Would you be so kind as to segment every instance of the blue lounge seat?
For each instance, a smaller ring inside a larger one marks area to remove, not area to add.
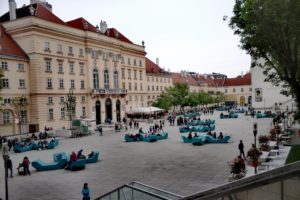
[[[85,168],[85,159],[81,159],[83,160],[71,161],[70,168],[69,166],[70,171],[74,171],[81,170]]]
[[[142,141],[144,140],[144,138],[142,134],[141,133],[139,137],[136,137],[132,138],[134,137],[129,137],[129,135],[127,134],[125,134],[125,141],[127,142]]]
[[[168,137],[168,133],[167,132],[163,132],[160,136],[156,135],[156,139],[159,140],[167,139]]]
[[[229,139],[230,141],[231,136],[226,135],[228,136],[226,136],[222,139],[216,139],[209,135],[206,135],[205,137],[205,141],[208,143],[228,143]]]
[[[182,138],[184,143],[192,143],[192,140],[191,139],[187,139],[189,138],[183,135],[181,135],[181,139]]]
[[[98,161],[99,155],[99,151],[94,151],[94,153],[92,157],[88,158],[85,159],[85,163],[96,163]]]
[[[38,171],[40,171],[55,170],[64,168],[67,162],[67,159],[65,158],[63,158],[58,161],[59,162],[54,162],[46,163],[41,160],[37,159],[39,160],[32,161],[32,167],[33,167]]]
[[[51,141],[50,141],[48,145],[47,144],[47,149],[54,149],[59,143],[60,142],[56,139]]]
[[[56,162],[57,162],[63,158],[67,159],[67,161],[69,161],[69,157],[71,157],[64,152],[60,152],[58,153],[54,153],[53,156],[53,161]]]
[[[201,145],[205,143],[205,137],[201,136],[197,136],[199,137],[193,137],[192,140],[192,144],[195,145]]]
[[[156,142],[157,140],[157,139],[156,135],[153,135],[149,134],[151,135],[147,135],[144,137],[144,141],[149,142]]]
[[[31,151],[32,149],[32,144],[29,144],[31,145],[24,147],[19,146],[21,145],[15,145],[13,150],[14,150],[15,153],[20,153],[28,151]]]

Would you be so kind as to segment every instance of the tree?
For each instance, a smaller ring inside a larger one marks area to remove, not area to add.
[[[72,127],[72,122],[74,115],[75,117],[76,111],[76,98],[73,93],[73,91],[74,90],[70,89],[68,94],[67,95],[65,103],[64,101],[65,107],[67,111],[68,120],[70,121],[70,128],[72,128],[71,125]]]
[[[300,0],[237,0],[233,9],[234,15],[230,20],[229,26],[233,29],[235,34],[240,36],[241,48],[251,55],[253,59],[252,66],[257,65],[264,68],[264,73],[268,78],[264,81],[269,81],[278,87],[281,83],[284,89],[282,93],[286,95],[290,94],[294,96],[299,109],[300,103],[300,32]],[[262,58],[266,62],[260,63],[256,62]]]
[[[155,101],[154,101],[152,105],[156,107],[158,107],[165,110],[169,110],[170,109],[172,105],[172,101],[170,99],[172,98],[169,93],[164,92],[160,94],[159,98]]]
[[[21,130],[22,123],[26,122],[22,120],[24,120],[22,116],[22,112],[24,112],[26,107],[28,104],[28,100],[26,96],[22,95],[22,96],[15,97],[12,99],[12,103],[14,110],[14,114],[18,116],[18,120],[19,132],[20,136],[22,133],[22,128]]]
[[[218,91],[218,93],[217,91],[214,97],[214,102],[218,104],[218,105],[223,102],[225,101],[225,97],[223,93]]]
[[[186,100],[185,99],[189,93],[189,85],[185,83],[178,83],[174,85],[174,87],[169,88],[168,91],[172,98],[171,99],[172,105],[174,106],[174,110],[176,106],[180,106],[180,109],[183,109],[186,104]]]

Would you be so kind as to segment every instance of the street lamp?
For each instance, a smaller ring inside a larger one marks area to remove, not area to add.
[[[253,163],[255,170],[255,174],[257,174],[257,170],[258,160],[257,155],[258,157],[257,152],[256,142],[257,130],[257,122],[255,122],[253,123],[253,127],[254,143],[254,149],[255,147],[253,158]]]
[[[254,122],[253,125],[253,129],[254,141],[255,149],[256,147],[256,143],[257,129],[257,122]]]
[[[8,145],[6,139],[2,145],[2,151],[4,163],[5,173],[5,199],[8,200],[8,180],[7,182],[8,176],[8,168],[7,164],[8,158]]]

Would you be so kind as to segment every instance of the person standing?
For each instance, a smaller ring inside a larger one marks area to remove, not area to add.
[[[7,167],[10,171],[10,177],[13,177],[13,167],[12,162],[9,156],[7,158]]]
[[[102,136],[103,135],[103,131],[102,126],[99,126],[98,128],[100,136]]]
[[[244,160],[245,158],[246,160],[244,150],[244,145],[242,140],[240,140],[240,142],[238,146],[240,153],[241,158],[243,155]]]
[[[88,183],[84,183],[84,185],[82,191],[83,198],[81,199],[86,200],[90,200],[90,189],[88,187]]]
[[[29,157],[24,157],[22,164],[22,165],[24,169],[24,175],[28,175],[27,174],[31,175],[29,168],[30,162],[28,158]]]

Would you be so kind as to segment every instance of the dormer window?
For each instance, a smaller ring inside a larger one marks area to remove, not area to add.
[[[50,43],[49,42],[45,42],[45,46],[44,51],[50,52]]]

